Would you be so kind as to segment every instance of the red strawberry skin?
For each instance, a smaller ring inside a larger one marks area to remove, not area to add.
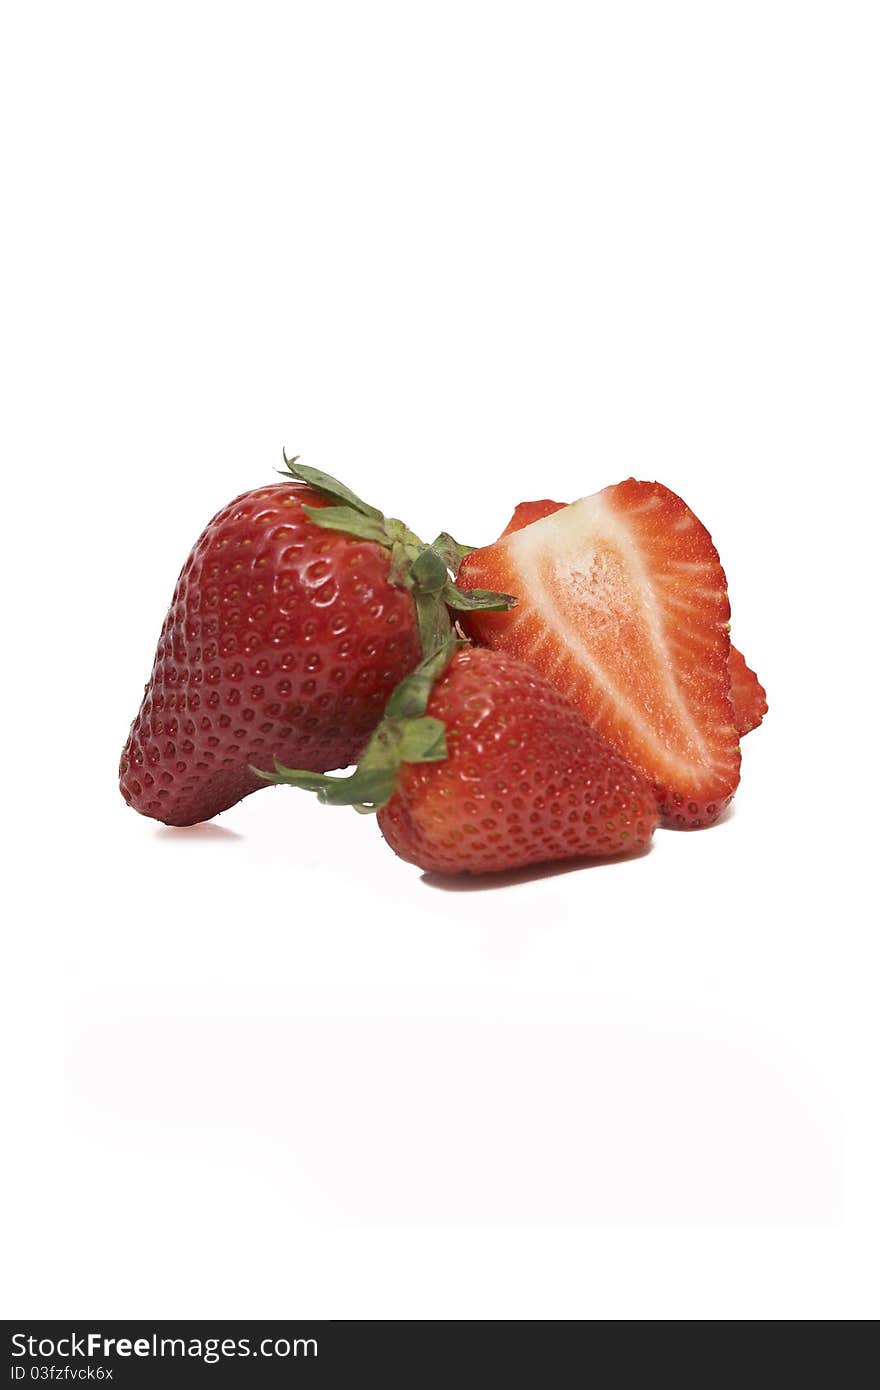
[[[410,593],[389,583],[390,553],[384,546],[320,528],[303,513],[303,505],[325,507],[323,498],[305,485],[284,482],[247,492],[222,509],[202,532],[182,570],[160,636],[150,679],[120,761],[120,788],[125,801],[142,814],[180,827],[207,820],[266,783],[249,771],[249,765],[270,769],[275,758],[288,765],[321,772],[351,764],[380,718],[391,690],[421,659],[414,604]]]
[[[605,743],[558,690],[525,663],[501,653],[474,647],[458,651],[434,686],[426,712],[445,723],[448,756],[444,761],[403,765],[392,797],[377,815],[385,840],[399,856],[427,871],[446,874],[494,872],[549,861],[613,855],[644,848],[650,840],[659,815],[650,784]]]
[[[694,829],[714,822],[731,799],[739,780],[740,752],[730,697],[729,654],[729,607],[725,577],[709,534],[681,498],[660,484],[629,480],[551,514],[549,501],[542,520],[533,520],[522,506],[513,517],[513,530],[493,545],[467,555],[458,574],[461,585],[501,588],[518,596],[518,605],[510,614],[466,614],[462,624],[473,639],[527,660],[551,679],[599,732],[654,784],[665,825]]]

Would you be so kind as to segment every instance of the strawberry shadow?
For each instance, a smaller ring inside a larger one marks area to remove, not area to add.
[[[201,823],[196,825],[179,827],[171,826],[163,826],[156,831],[155,838],[160,841],[181,843],[185,841],[208,842],[216,843],[243,840],[244,836],[239,833],[228,828],[208,823]]]
[[[522,884],[603,867],[622,864],[645,857],[652,851],[650,844],[627,854],[598,857],[587,857],[531,865],[520,868],[479,875],[462,874],[458,875],[424,872],[421,876],[421,881],[426,887],[445,892],[476,892],[514,887]]]

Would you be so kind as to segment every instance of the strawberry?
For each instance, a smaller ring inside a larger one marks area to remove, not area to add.
[[[729,658],[730,696],[734,712],[734,723],[741,737],[759,727],[768,709],[765,690],[759,682],[756,674],[748,667],[742,654],[731,645]]]
[[[742,654],[731,644],[729,657],[730,697],[734,710],[734,722],[738,733],[741,737],[758,727],[767,711],[766,694],[755,673],[748,667]],[[518,504],[501,537],[505,537],[561,509],[565,504],[545,499]]]
[[[460,583],[501,584],[519,598],[513,613],[471,614],[462,622],[471,637],[530,662],[564,693],[596,729],[654,784],[665,825],[694,828],[715,822],[739,782],[740,752],[729,694],[729,607],[725,577],[709,534],[681,498],[660,484],[630,479],[532,522],[466,557],[459,572]]]
[[[381,717],[393,688],[452,631],[448,608],[509,601],[500,596],[465,594],[452,584],[449,571],[466,552],[445,534],[426,547],[402,523],[385,517],[334,480],[287,459],[288,481],[246,492],[220,511],[201,534],[184,565],[159,639],[152,674],[120,761],[120,786],[124,799],[139,812],[171,825],[190,825],[210,818],[265,784],[248,766],[281,759],[321,773],[353,762]]]
[[[515,508],[510,520],[501,535],[500,539],[524,528],[563,508],[566,504],[553,501],[549,499],[542,499],[537,501],[519,503]]]
[[[279,766],[270,780],[314,790],[325,803],[376,810],[383,837],[400,857],[428,871],[447,874],[493,872],[547,861],[620,854],[646,846],[658,821],[657,807],[650,785],[615,752],[553,685],[520,660],[502,653],[449,642],[397,688],[355,774],[347,778],[324,777]]]

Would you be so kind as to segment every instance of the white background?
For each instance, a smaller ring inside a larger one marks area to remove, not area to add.
[[[383,1316],[836,1318],[878,1315],[878,1217],[875,574],[878,443],[878,31],[874,4],[401,3],[191,4],[9,6],[0,43],[3,162],[4,765],[8,904],[4,929],[3,1310],[7,1316]],[[116,767],[179,566],[205,521],[235,493],[271,481],[284,443],[422,532],[487,542],[521,498],[579,496],[633,473],[679,490],[711,529],[729,574],[736,639],[768,687],[771,716],[747,741],[735,815],[703,835],[656,834],[653,852],[636,862],[443,887],[391,856],[373,822],[268,788],[203,829],[173,833],[131,813],[117,796]]]

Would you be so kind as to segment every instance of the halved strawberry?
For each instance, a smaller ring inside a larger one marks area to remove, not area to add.
[[[748,667],[742,654],[731,643],[729,659],[730,689],[729,694],[734,708],[734,724],[741,737],[759,726],[768,709],[765,690],[761,685],[755,672]],[[503,538],[559,510],[566,505],[546,499],[519,503],[502,534]]]
[[[659,483],[628,480],[546,516],[465,557],[458,578],[463,585],[500,588],[519,597],[516,609],[505,614],[464,614],[462,624],[478,640],[530,662],[572,701],[592,725],[654,784],[665,824],[683,828],[712,824],[730,800],[739,781],[740,750],[729,694],[729,607],[725,576],[708,532],[681,498]]]

